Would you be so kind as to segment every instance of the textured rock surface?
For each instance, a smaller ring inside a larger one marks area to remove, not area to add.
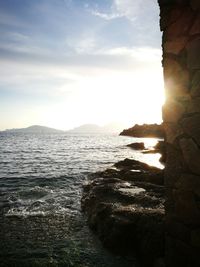
[[[155,266],[155,262],[160,262],[164,254],[164,198],[163,175],[163,171],[154,167],[148,165],[134,160],[126,159],[115,164],[114,168],[94,174],[92,179],[84,188],[82,203],[83,210],[87,213],[89,225],[98,235],[105,246],[117,253],[129,255],[136,253],[142,259],[144,266]]]
[[[161,21],[160,25],[163,32],[163,61],[165,85],[167,100],[163,109],[163,116],[166,139],[167,154],[165,171],[166,203],[165,207],[166,213],[166,246],[165,250],[167,267],[195,267],[200,266],[199,250],[200,246],[199,230],[200,228],[200,157],[200,0],[159,0],[161,11]]]

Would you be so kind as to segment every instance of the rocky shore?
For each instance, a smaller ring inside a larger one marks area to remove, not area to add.
[[[104,245],[112,251],[122,255],[136,255],[140,260],[143,266],[163,266],[164,248],[164,199],[163,170],[156,168],[135,160],[130,159],[126,159],[117,163],[111,168],[104,171],[92,174],[88,182],[84,187],[82,202],[82,207],[87,216],[90,228],[96,233]]]
[[[164,129],[162,124],[147,124],[139,125],[137,124],[132,127],[128,129],[123,130],[123,131],[119,134],[124,136],[139,137],[151,137],[160,138],[164,138],[165,134],[164,133]]]

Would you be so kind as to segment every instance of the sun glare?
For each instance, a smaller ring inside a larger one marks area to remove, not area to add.
[[[48,109],[48,111],[44,110],[43,115],[42,122],[49,126],[61,129],[65,129],[73,127],[79,124],[92,123],[103,125],[112,121],[118,121],[130,126],[135,123],[160,123],[162,120],[161,111],[164,100],[164,95],[162,75],[159,69],[155,69],[151,72],[146,70],[133,72],[120,72],[104,73],[100,75],[84,76],[71,86],[72,95],[63,95],[63,100],[59,104]],[[67,86],[68,93],[70,89],[69,86]],[[65,91],[63,86],[63,92]]]

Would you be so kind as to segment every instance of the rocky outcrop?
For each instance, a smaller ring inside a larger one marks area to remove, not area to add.
[[[146,124],[140,125],[136,124],[131,128],[123,130],[120,134],[121,135],[135,137],[152,137],[163,138],[164,136],[164,130],[162,125],[154,124]]]
[[[84,187],[82,202],[82,207],[87,215],[89,225],[97,234],[106,247],[113,251],[123,255],[132,255],[136,253],[142,261],[145,266],[157,266],[155,262],[160,262],[164,255],[164,199],[163,176],[163,171],[157,168],[135,160],[126,159],[117,163],[110,169],[93,174],[90,180]]]
[[[135,150],[144,150],[145,148],[145,146],[143,142],[135,142],[137,143],[133,143],[126,145],[129,147]]]

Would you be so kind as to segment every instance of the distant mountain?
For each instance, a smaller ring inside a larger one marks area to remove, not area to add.
[[[48,127],[37,125],[32,125],[34,126],[30,126],[26,128],[17,128],[4,130],[7,132],[11,132],[28,133],[56,133],[63,132],[63,131]]]
[[[101,131],[101,127],[97,125],[93,124],[85,124],[78,127],[75,127],[75,128],[68,131],[68,132],[75,133],[96,133],[100,131]]]
[[[123,127],[116,123],[111,123],[104,126],[100,126],[95,124],[85,124],[68,131],[70,133],[116,133],[120,132],[123,128]]]
[[[58,130],[53,128],[37,125],[30,126],[25,128],[18,128],[8,129],[3,132],[30,133],[74,133],[118,133],[123,130],[123,126],[117,123],[111,123],[104,126],[100,126],[95,124],[85,124],[70,130],[66,131]]]

